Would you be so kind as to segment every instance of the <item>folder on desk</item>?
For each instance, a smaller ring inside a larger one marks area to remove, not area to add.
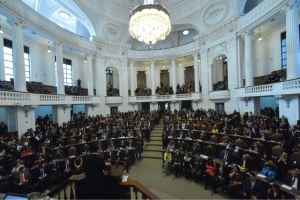
[[[281,187],[288,190],[292,190],[292,187],[291,187],[287,185],[283,184],[282,186],[281,184]]]

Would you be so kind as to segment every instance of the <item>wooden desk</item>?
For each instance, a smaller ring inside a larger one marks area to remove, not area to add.
[[[264,183],[268,184],[274,180],[268,177],[263,175],[264,177],[259,176],[262,174],[259,175],[258,173],[256,176],[257,179]]]

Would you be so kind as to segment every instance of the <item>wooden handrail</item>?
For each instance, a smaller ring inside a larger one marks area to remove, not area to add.
[[[145,197],[149,199],[161,199],[158,197],[149,190],[144,186],[142,184],[135,180],[133,180],[128,177],[127,182],[120,182],[119,185],[127,187],[132,187],[136,189],[137,190],[142,193],[143,197]]]

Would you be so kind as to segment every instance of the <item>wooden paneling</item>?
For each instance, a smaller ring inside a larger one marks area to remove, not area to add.
[[[184,74],[184,79],[185,77],[184,81],[185,80],[184,84],[186,85],[190,85],[193,80],[194,82],[194,67],[192,66],[188,66],[190,67],[185,67]]]
[[[137,76],[137,87],[140,88],[147,88],[146,76],[146,72],[144,71],[138,71]]]
[[[170,86],[169,71],[169,70],[161,70],[160,76],[160,80],[163,84],[164,88],[165,86],[168,87]]]

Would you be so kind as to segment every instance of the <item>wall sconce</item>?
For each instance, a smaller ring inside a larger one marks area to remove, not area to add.
[[[66,108],[67,107],[63,107],[63,112],[65,115]]]
[[[245,101],[245,106],[248,106],[248,102],[252,99],[248,97],[243,97],[239,99],[241,99],[241,100]]]
[[[25,116],[27,119],[28,115],[28,110],[24,110]]]
[[[94,111],[94,107],[98,105],[99,104],[90,104],[91,108],[92,106],[92,111]]]
[[[289,108],[290,106],[290,101],[292,100],[289,99],[284,100],[286,101],[286,107]]]

